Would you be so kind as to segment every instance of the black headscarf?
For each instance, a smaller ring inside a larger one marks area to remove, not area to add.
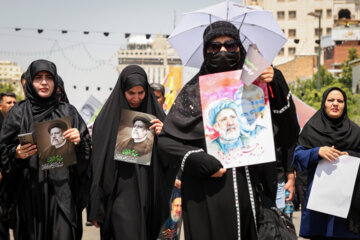
[[[57,70],[55,64],[49,61],[45,60],[36,60],[31,63],[26,72],[26,78],[25,91],[26,97],[29,101],[31,103],[32,113],[35,121],[39,119],[39,120],[44,118],[56,108],[57,108],[58,102],[56,98],[56,90],[58,86],[59,80],[57,73]],[[54,90],[50,96],[46,98],[40,97],[37,92],[33,85],[33,80],[36,74],[41,71],[47,71],[53,76],[54,80]]]
[[[126,89],[139,85],[143,86],[146,94],[140,106],[136,109],[132,109],[138,111],[155,115],[159,120],[164,121],[165,115],[150,87],[145,71],[141,67],[134,65],[130,65],[122,71],[112,92],[95,121],[93,132],[93,152],[92,157],[93,179],[91,190],[91,197],[90,202],[91,206],[90,211],[89,218],[103,223],[105,219],[105,211],[104,207],[113,191],[116,180],[118,161],[114,161],[114,153],[119,123],[123,109],[131,109],[126,99],[125,94]],[[156,151],[153,151],[151,163],[154,173],[153,178],[161,177],[157,173],[157,161],[153,161],[156,156]],[[154,150],[156,147],[156,142],[154,142]],[[156,188],[160,186],[153,186]]]
[[[69,103],[69,101],[67,95],[65,91],[64,83],[61,77],[58,75],[59,80],[58,87],[60,88],[62,96],[61,94],[61,101],[68,103]]]
[[[307,148],[311,148],[323,146],[335,146],[336,149],[343,151],[349,150],[360,151],[360,127],[358,126],[348,118],[347,111],[347,98],[345,92],[341,89],[337,87],[331,87],[324,92],[322,99],[321,107],[314,115],[306,124],[303,129],[299,137],[298,144]],[[326,99],[329,93],[334,90],[336,90],[341,92],[344,98],[344,110],[342,116],[336,119],[331,118],[326,114],[325,105]]]

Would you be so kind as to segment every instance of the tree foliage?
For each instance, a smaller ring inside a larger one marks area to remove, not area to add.
[[[338,78],[334,77],[331,73],[326,70],[324,66],[321,66],[320,73],[320,81],[321,87],[320,91],[317,90],[318,84],[318,76],[317,72],[309,79],[303,80],[297,79],[296,84],[290,85],[290,88],[294,95],[295,95],[307,104],[311,106],[316,109],[320,109],[321,105],[322,93],[327,89],[331,87],[338,87],[344,90],[347,96],[347,100],[348,114],[349,118],[355,122],[360,126],[360,94],[351,94],[352,78],[352,70],[349,62],[358,58],[360,58],[355,48],[351,48],[349,51],[348,59],[344,61],[341,65],[342,69],[342,75]]]

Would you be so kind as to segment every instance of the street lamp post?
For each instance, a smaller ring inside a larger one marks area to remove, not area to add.
[[[318,32],[318,45],[319,43],[318,50],[318,59],[317,63],[318,67],[318,91],[320,91],[321,85],[320,77],[321,79],[320,71],[320,67],[321,49],[321,44],[320,46],[321,40],[321,13],[317,12],[312,12],[308,13],[309,16],[318,17],[319,21]]]

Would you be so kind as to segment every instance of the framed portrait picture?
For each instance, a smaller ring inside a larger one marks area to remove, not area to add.
[[[156,117],[152,115],[130,110],[122,110],[120,122],[118,130],[114,155],[114,159],[117,160],[136,164],[149,165],[151,164],[151,160],[153,144],[155,133],[153,129],[149,130],[151,120],[156,119]]]
[[[39,157],[39,164],[41,170],[46,170],[61,167],[65,167],[71,165],[76,164],[76,155],[74,149],[74,144],[68,140],[63,139],[63,134],[67,129],[71,128],[70,117],[61,118],[54,120],[43,122],[35,122],[35,131],[37,142],[37,146]]]
[[[261,83],[256,81],[249,85],[245,85],[241,80],[241,70],[199,76],[200,93],[206,142],[207,149],[208,153],[214,156],[219,160],[225,168],[237,167],[275,161],[275,153],[269,100],[266,83]]]

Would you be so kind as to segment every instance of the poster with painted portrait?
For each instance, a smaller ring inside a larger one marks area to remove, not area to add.
[[[151,120],[156,119],[156,117],[152,115],[130,110],[122,110],[122,114],[118,130],[114,155],[114,159],[117,160],[135,164],[150,165],[154,138],[155,134],[154,130],[149,130]]]
[[[233,71],[199,76],[200,93],[206,142],[207,152],[217,158],[222,164],[226,168],[236,167],[263,163],[275,161],[275,154],[269,100],[266,83],[254,82],[248,86],[243,83],[240,79],[242,70]]]
[[[66,130],[71,128],[70,117],[65,117],[54,120],[43,122],[36,122],[34,126],[35,126],[35,131],[37,142],[37,146],[39,158],[39,164],[41,170],[46,170],[55,168],[64,167],[76,164],[76,154],[74,148],[74,143],[70,142],[70,141],[63,138],[63,134]]]

